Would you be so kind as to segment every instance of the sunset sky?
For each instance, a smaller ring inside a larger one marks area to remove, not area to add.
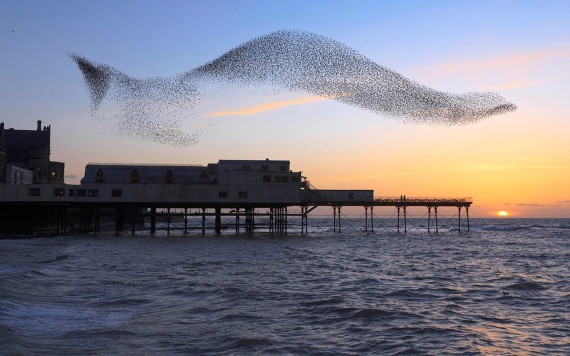
[[[472,217],[492,217],[505,210],[512,217],[570,217],[570,1],[190,1],[48,1],[0,0],[0,119],[8,128],[35,129],[37,119],[52,126],[52,160],[65,162],[67,183],[78,183],[87,162],[207,163],[225,159],[286,159],[319,189],[374,189],[376,196],[473,196]],[[187,119],[189,129],[201,131],[199,143],[190,147],[178,147],[109,135],[103,124],[91,118],[89,95],[81,73],[68,55],[73,52],[137,78],[167,77],[179,74],[210,61],[243,42],[277,30],[305,30],[340,41],[374,61],[430,88],[453,93],[495,91],[517,106],[517,111],[461,126],[412,125],[308,93],[248,87],[230,86],[205,98]]]

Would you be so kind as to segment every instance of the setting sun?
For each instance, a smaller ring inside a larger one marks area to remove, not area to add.
[[[508,216],[508,213],[505,211],[500,211],[499,210],[498,215],[502,217]]]

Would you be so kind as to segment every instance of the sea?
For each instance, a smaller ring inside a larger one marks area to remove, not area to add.
[[[313,234],[269,234],[206,236],[132,236],[98,235],[36,237],[4,236],[0,241],[0,355],[171,354],[198,355],[288,355],[570,355],[570,219],[507,219],[471,219],[470,232],[446,231],[436,235],[422,231],[405,234],[354,230],[324,231]]]

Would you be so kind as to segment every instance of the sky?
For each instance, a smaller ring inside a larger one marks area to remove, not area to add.
[[[0,0],[0,119],[8,128],[35,129],[37,119],[52,127],[52,160],[66,162],[66,183],[78,183],[88,162],[207,164],[223,159],[286,159],[319,189],[374,189],[375,196],[473,197],[474,203],[470,213],[472,217],[493,217],[504,210],[512,217],[570,217],[570,84],[570,1],[293,1],[190,1],[50,1]],[[519,107],[516,111],[458,127],[407,123],[311,94],[255,87],[229,86],[210,94],[186,120],[202,134],[194,146],[180,147],[111,135],[100,120],[93,119],[88,93],[82,75],[68,55],[73,52],[137,78],[171,77],[208,62],[243,42],[279,30],[305,30],[342,42],[373,61],[426,86],[449,93],[494,91]]]

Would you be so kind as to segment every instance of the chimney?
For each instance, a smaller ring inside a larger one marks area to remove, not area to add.
[[[37,123],[37,131],[41,131],[41,122],[42,124],[41,120],[38,120]]]

